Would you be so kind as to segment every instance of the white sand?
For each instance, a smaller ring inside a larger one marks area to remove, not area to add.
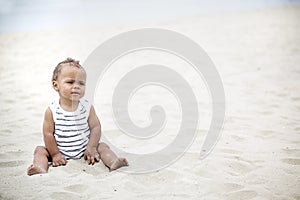
[[[206,17],[198,17],[166,22],[151,22],[143,24],[54,31],[8,34],[0,34],[0,77],[1,92],[0,163],[1,183],[0,199],[164,199],[300,199],[300,65],[300,6],[288,6],[241,13],[224,14]],[[211,155],[201,162],[198,158],[205,131],[201,131],[189,151],[174,164],[155,173],[136,175],[117,172],[111,173],[100,163],[92,167],[87,165],[84,160],[70,161],[66,167],[50,168],[48,174],[28,177],[25,170],[32,163],[34,147],[42,140],[41,127],[44,111],[55,93],[51,88],[50,81],[52,71],[57,62],[69,56],[84,61],[94,48],[115,34],[141,27],[159,27],[174,30],[186,35],[198,43],[204,48],[215,63],[224,83],[227,103],[226,119],[220,140]]]

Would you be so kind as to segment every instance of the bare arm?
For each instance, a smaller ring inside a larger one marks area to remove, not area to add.
[[[60,153],[56,143],[56,141],[54,137],[54,123],[52,113],[49,107],[48,107],[45,113],[44,121],[43,125],[43,129],[44,141],[47,149],[49,153],[52,158],[53,164],[53,166],[56,166],[65,165],[67,162],[62,156]]]
[[[85,154],[85,158],[88,160],[88,164],[94,164],[96,159],[97,162],[98,161],[100,160],[99,155],[97,149],[100,140],[101,134],[101,125],[99,120],[96,114],[93,106],[92,105],[90,112],[88,120],[89,127],[90,129],[90,136],[89,140]]]

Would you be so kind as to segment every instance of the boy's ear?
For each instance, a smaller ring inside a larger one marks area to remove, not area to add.
[[[55,90],[55,91],[59,92],[57,91],[59,90],[57,81],[52,81],[52,86]]]

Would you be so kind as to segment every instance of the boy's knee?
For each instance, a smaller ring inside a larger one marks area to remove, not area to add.
[[[34,155],[39,154],[43,154],[47,153],[46,149],[45,148],[41,146],[38,146],[35,148]]]
[[[102,142],[100,144],[99,142],[99,147],[102,148],[110,148],[106,143]]]

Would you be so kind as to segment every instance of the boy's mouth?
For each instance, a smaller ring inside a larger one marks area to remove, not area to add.
[[[71,92],[72,95],[80,95],[80,92]]]

